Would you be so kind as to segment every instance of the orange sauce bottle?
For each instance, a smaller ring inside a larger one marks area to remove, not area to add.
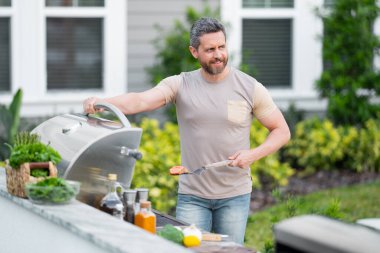
[[[141,201],[140,204],[140,211],[135,215],[135,219],[134,224],[147,231],[155,234],[156,232],[156,218],[155,214],[151,211],[151,202],[149,201]]]

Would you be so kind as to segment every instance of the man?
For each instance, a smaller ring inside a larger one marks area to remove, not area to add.
[[[200,63],[203,68],[190,72],[186,72],[164,79],[155,87],[142,93],[130,93],[106,99],[88,98],[84,103],[84,110],[89,113],[94,113],[94,103],[99,102],[106,102],[111,103],[119,108],[126,114],[133,114],[157,109],[170,102],[176,103],[181,142],[181,155],[182,165],[191,170],[207,164],[229,159],[229,165],[208,170],[200,176],[189,174],[180,176],[176,214],[178,219],[194,224],[204,230],[228,235],[237,243],[243,243],[250,202],[250,195],[252,188],[250,173],[250,165],[256,161],[274,152],[287,143],[290,138],[289,128],[282,114],[273,102],[267,90],[253,78],[234,68],[227,66],[228,58],[225,29],[217,20],[210,18],[201,18],[193,24],[190,33],[190,52]],[[263,143],[257,147],[250,148],[249,136],[251,123],[254,116],[271,132]]]

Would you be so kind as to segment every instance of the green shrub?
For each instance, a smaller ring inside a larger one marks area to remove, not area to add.
[[[296,131],[286,149],[286,154],[295,160],[297,165],[309,171],[316,171],[320,169],[329,170],[334,169],[337,162],[343,158],[343,155],[341,145],[341,139],[338,131],[330,120],[324,120],[322,121],[317,118],[314,118],[300,122],[296,126]]]
[[[330,120],[321,120],[314,118],[298,123],[292,139],[285,149],[285,154],[288,159],[293,161],[293,166],[311,172],[322,170],[344,169],[356,171],[380,171],[380,119],[371,119],[366,121],[364,127],[360,128],[349,126],[345,126],[335,127]]]
[[[176,204],[178,177],[169,175],[169,169],[173,166],[181,164],[180,157],[180,139],[177,125],[173,123],[167,123],[161,128],[158,121],[144,118],[139,127],[143,128],[143,132],[140,149],[143,154],[143,159],[137,162],[136,164],[132,187],[146,187],[150,189],[149,195],[155,209],[165,212],[173,212]],[[263,173],[273,179],[274,184],[279,185],[286,185],[288,177],[292,174],[292,170],[288,164],[279,162],[279,154],[274,154],[255,162],[252,166],[253,187],[260,187],[260,181],[257,173]],[[255,121],[251,129],[251,133],[252,147],[256,146],[263,142],[268,134],[267,130]]]
[[[371,119],[366,122],[364,127],[360,129],[356,143],[357,147],[352,148],[351,153],[352,160],[352,164],[353,168],[357,171],[380,171],[380,120]]]
[[[171,211],[176,204],[177,188],[178,177],[171,176],[169,173],[169,168],[180,164],[180,149],[179,134],[177,125],[173,123],[167,123],[160,129],[158,121],[145,118],[141,122],[140,126],[143,130],[140,149],[143,155],[143,159],[136,163],[132,186],[133,187],[145,187],[150,189],[149,194],[150,199],[154,208],[158,210],[167,212]]]
[[[379,10],[376,0],[335,0],[334,8],[329,12],[320,12],[319,15],[322,19],[324,24],[323,43],[323,52],[324,70],[320,78],[317,83],[317,87],[321,96],[328,99],[327,116],[337,124],[359,125],[363,126],[366,121],[375,116],[380,109],[379,103],[372,103],[371,100],[380,95],[379,83],[380,79],[379,71],[374,68],[373,61],[374,57],[379,54],[380,41],[377,35],[373,33],[374,24],[378,16]]]

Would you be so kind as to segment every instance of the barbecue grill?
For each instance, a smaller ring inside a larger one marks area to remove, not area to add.
[[[97,207],[101,198],[106,194],[107,190],[106,186],[107,174],[117,174],[117,180],[126,188],[130,187],[133,176],[135,162],[143,157],[138,150],[140,143],[142,132],[141,128],[132,127],[125,115],[113,105],[106,103],[98,103],[95,107],[104,109],[112,113],[117,117],[118,121],[113,121],[91,115],[77,114],[66,114],[54,117],[40,124],[32,132],[41,136],[41,142],[48,144],[60,153],[62,160],[57,166],[59,176],[64,178],[81,182],[81,190],[78,199],[87,204]]]

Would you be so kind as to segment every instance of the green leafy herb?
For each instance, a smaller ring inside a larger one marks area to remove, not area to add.
[[[26,186],[26,189],[29,197],[35,201],[40,202],[49,202],[59,204],[64,203],[70,200],[76,193],[75,189],[70,185],[62,178],[48,178],[35,184],[30,184]]]
[[[22,164],[26,162],[45,162],[52,161],[55,165],[61,161],[61,157],[58,152],[51,147],[40,142],[36,142],[34,143],[22,145],[14,146],[9,161],[12,168],[18,168]]]
[[[172,225],[170,224],[166,224],[157,234],[162,237],[166,239],[182,245],[183,240],[184,236],[182,231],[176,228]]]
[[[21,132],[19,132],[15,137],[15,139],[13,147],[21,146],[23,145],[27,145],[40,142],[40,136],[37,134],[33,134],[29,132],[23,131]]]
[[[36,168],[38,169],[32,169],[30,173],[32,175],[30,176],[37,177],[45,177],[49,176],[49,170],[47,169],[42,169]]]

